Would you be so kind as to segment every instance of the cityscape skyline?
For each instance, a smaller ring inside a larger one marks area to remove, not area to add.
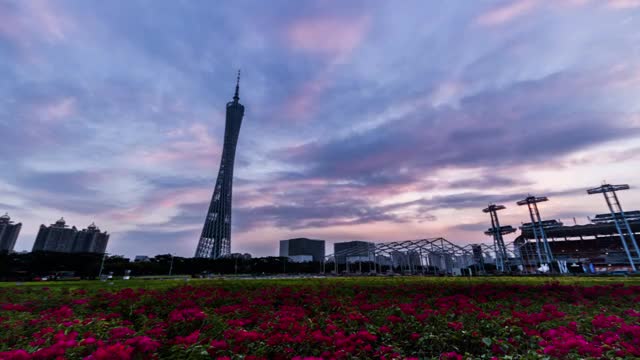
[[[402,7],[376,1],[335,4],[313,1],[293,6],[287,1],[210,4],[204,1],[153,7],[135,0],[127,3],[10,1],[0,5],[0,66],[0,135],[0,211],[23,225],[14,250],[30,250],[40,225],[63,216],[75,225],[97,222],[110,233],[108,252],[127,256],[166,253],[192,257],[200,233],[222,149],[225,104],[233,69],[242,68],[244,97],[251,126],[243,130],[236,166],[232,253],[277,254],[278,240],[302,237],[331,241],[416,239],[441,236],[458,243],[488,242],[489,217],[480,211],[490,203],[506,204],[508,210],[500,212],[500,222],[518,227],[529,215],[514,203],[530,193],[550,197],[540,208],[544,218],[586,222],[586,216],[607,212],[601,198],[583,192],[604,180],[633,187],[620,199],[626,211],[640,208],[640,184],[634,170],[640,166],[640,102],[640,3],[633,1],[570,1],[554,3],[521,0],[508,2],[428,4],[409,1]],[[231,21],[241,14],[243,22]]]

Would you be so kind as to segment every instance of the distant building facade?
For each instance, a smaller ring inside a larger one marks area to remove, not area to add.
[[[45,251],[69,253],[105,253],[108,242],[109,236],[106,232],[102,232],[93,223],[87,228],[79,232],[75,226],[71,227],[67,226],[64,218],[49,226],[41,225],[33,247],[32,251]]]
[[[105,253],[109,238],[109,234],[106,232],[101,232],[99,228],[93,223],[83,230],[77,233],[74,243],[74,246],[72,252],[77,253]]]
[[[62,218],[49,226],[41,225],[32,250],[33,252],[40,251],[64,252],[68,253],[72,252],[77,231],[76,227],[69,228],[66,224],[65,218]]]
[[[392,251],[391,256],[394,267],[402,267],[413,268],[418,266],[422,266],[422,262],[421,260],[420,253],[414,250],[410,251]]]
[[[295,238],[297,239],[281,240],[280,243],[280,257],[289,257],[292,261],[299,262],[313,261],[322,262],[325,256],[325,240],[319,240],[303,238]]]
[[[375,244],[370,242],[362,241],[352,241],[348,242],[334,243],[334,250],[335,260],[337,264],[342,264],[360,262],[373,262],[375,258]]]
[[[22,225],[21,223],[14,224],[8,214],[4,214],[6,215],[0,216],[0,252],[13,252],[14,247]]]

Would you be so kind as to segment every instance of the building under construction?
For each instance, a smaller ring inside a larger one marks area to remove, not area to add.
[[[586,272],[591,273],[613,271],[618,270],[633,271],[632,267],[626,252],[612,214],[600,214],[592,218],[590,224],[567,226],[557,220],[543,221],[543,225],[551,252],[557,261],[566,262],[569,272]],[[514,255],[519,258],[527,271],[531,271],[538,267],[537,254],[538,250],[536,240],[531,223],[525,223],[521,228],[521,233],[514,242]],[[640,211],[632,211],[624,213],[635,238],[640,237]],[[621,216],[617,212],[615,216]],[[625,233],[627,239],[629,234]]]
[[[637,272],[640,265],[640,250],[636,240],[640,234],[640,211],[623,212],[617,193],[622,190],[628,190],[629,186],[625,184],[619,185],[604,184],[598,187],[586,190],[588,195],[603,194],[609,213],[595,215],[588,224],[568,226],[557,220],[542,220],[537,207],[538,202],[547,201],[547,197],[537,197],[529,196],[525,200],[519,201],[517,205],[528,205],[531,221],[521,225],[521,233],[513,243],[514,263],[519,263],[519,270],[526,273],[541,271],[556,271],[562,273],[593,273],[619,271]]]
[[[629,189],[628,184],[618,185],[603,184],[599,187],[587,190],[587,194],[602,194],[610,213],[594,215],[589,224],[567,226],[557,220],[543,220],[537,204],[548,201],[548,197],[528,195],[525,199],[518,201],[517,205],[527,207],[530,221],[519,226],[521,233],[514,241],[506,243],[503,236],[517,231],[512,226],[500,224],[497,212],[507,208],[503,205],[491,204],[482,211],[490,215],[491,227],[483,233],[494,238],[492,243],[457,245],[443,238],[436,238],[379,243],[365,242],[335,243],[334,254],[327,255],[324,262],[334,262],[334,272],[393,272],[420,274],[437,274],[444,275],[505,273],[518,274],[547,273],[598,273],[618,271],[637,272],[640,266],[640,250],[636,239],[640,238],[640,211],[623,211],[616,192]]]

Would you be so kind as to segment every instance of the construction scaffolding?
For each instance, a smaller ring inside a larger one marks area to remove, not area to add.
[[[515,232],[517,230],[510,226],[501,226],[498,218],[497,211],[505,209],[503,205],[490,204],[487,208],[483,209],[483,213],[489,213],[491,218],[491,228],[484,232],[485,234],[493,237],[496,259],[496,267],[499,272],[511,271],[509,259],[505,245],[503,235]]]
[[[618,185],[604,184],[599,187],[587,190],[588,195],[602,193],[610,211],[610,216],[605,216],[597,217],[594,222],[605,223],[614,223],[622,244],[631,266],[634,272],[638,271],[635,263],[639,261],[640,251],[633,232],[629,223],[629,220],[622,209],[616,191],[628,190],[629,186],[625,184]],[[628,242],[632,243],[630,248]]]
[[[558,220],[542,220],[537,203],[549,201],[547,197],[528,196],[516,203],[520,206],[528,206],[530,222],[521,224],[521,232],[513,242],[505,242],[504,235],[513,233],[517,230],[511,226],[501,226],[497,211],[505,209],[504,205],[490,204],[482,211],[490,215],[491,227],[483,233],[493,237],[493,244],[480,243],[457,245],[441,237],[412,240],[374,243],[362,241],[336,243],[334,253],[326,256],[323,263],[323,272],[327,263],[334,263],[334,273],[367,273],[399,272],[405,274],[457,275],[476,274],[501,273],[603,273],[616,271],[623,272],[636,271],[640,261],[640,249],[636,240],[640,233],[640,211],[623,212],[616,192],[629,189],[628,184],[616,185],[604,184],[597,188],[587,190],[588,194],[603,194],[610,213],[596,215],[588,224],[578,225],[574,217],[574,226],[566,226]]]
[[[334,264],[334,273],[362,273],[363,263],[371,263],[370,273],[382,273],[389,270],[407,274],[457,275],[462,275],[471,268],[475,268],[478,274],[485,273],[485,264],[492,261],[490,256],[500,257],[503,264],[520,264],[519,260],[514,258],[514,253],[505,246],[500,250],[496,245],[478,244],[470,244],[463,246],[457,245],[441,237],[424,239],[375,243],[370,242],[368,246],[356,246],[338,251],[325,257],[325,262]],[[474,252],[474,246],[480,249],[481,256]]]
[[[538,261],[538,265],[543,266],[550,266],[553,261],[553,255],[549,246],[545,230],[545,226],[541,218],[537,204],[537,203],[549,201],[547,197],[537,197],[529,195],[529,196],[522,200],[516,203],[520,206],[527,205],[530,215],[531,223],[525,224],[520,228],[524,231],[530,227],[533,231],[534,236],[536,240],[536,253]]]

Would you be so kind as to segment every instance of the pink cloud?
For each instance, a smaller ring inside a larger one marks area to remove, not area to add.
[[[0,38],[3,38],[24,52],[28,52],[37,43],[43,41],[47,43],[55,43],[67,40],[70,33],[77,29],[75,22],[62,11],[60,6],[55,6],[55,2],[40,0],[31,0],[33,1],[16,2],[17,6],[0,5]]]
[[[46,122],[56,122],[67,119],[69,117],[75,114],[77,109],[76,106],[76,99],[72,97],[66,97],[46,104],[36,109],[36,115],[39,121]]]
[[[612,66],[609,68],[601,72],[601,76],[598,79],[600,86],[605,85],[613,87],[622,87],[635,88],[640,87],[640,67],[633,64],[623,63],[622,62]]]
[[[446,81],[438,86],[435,91],[434,91],[429,95],[429,99],[432,106],[438,106],[438,105],[455,103],[460,96],[464,92],[465,88],[463,83],[456,81]]]
[[[288,47],[294,50],[312,54],[317,54],[327,56],[329,60],[328,64],[313,78],[303,84],[294,95],[288,98],[283,106],[283,113],[289,118],[297,121],[307,118],[309,114],[313,112],[317,100],[331,83],[332,75],[337,65],[346,61],[357,47],[362,43],[370,26],[371,17],[367,15],[354,18],[340,17],[325,17],[307,18],[294,21],[285,29],[285,40]]]
[[[510,2],[506,5],[492,9],[482,14],[476,19],[476,23],[483,26],[497,26],[509,22],[530,12],[538,5],[538,1],[534,0],[518,0],[520,1]]]
[[[327,76],[322,75],[315,79],[306,82],[302,86],[293,96],[287,99],[284,105],[284,114],[289,118],[295,120],[304,120],[308,114],[309,114],[314,110],[316,101],[326,88],[330,82]]]
[[[640,0],[608,0],[607,5],[609,8],[614,9],[627,9],[640,7]]]
[[[606,1],[598,0],[566,0],[564,1],[560,1],[552,5],[567,6],[580,6],[588,4],[602,5],[611,10],[622,10],[636,8],[640,7],[640,0],[604,0]]]
[[[288,46],[293,49],[313,53],[317,53],[333,55],[342,55],[349,53],[359,45],[365,36],[370,24],[370,16],[361,16],[356,18],[323,17],[302,19],[294,22],[286,29],[286,38]]]
[[[169,218],[178,214],[180,205],[200,203],[209,199],[212,189],[200,188],[189,188],[173,191],[158,191],[152,194],[146,201],[136,206],[124,210],[120,209],[110,212],[104,216],[116,222],[134,223],[138,224],[161,223],[165,222]]]
[[[196,123],[185,129],[176,129],[167,134],[168,141],[163,143],[161,147],[156,147],[151,149],[145,148],[137,149],[129,159],[139,165],[152,166],[157,166],[161,165],[166,166],[172,163],[184,164],[185,163],[193,163],[200,166],[209,166],[217,161],[220,145],[209,133],[207,126],[201,123]]]

